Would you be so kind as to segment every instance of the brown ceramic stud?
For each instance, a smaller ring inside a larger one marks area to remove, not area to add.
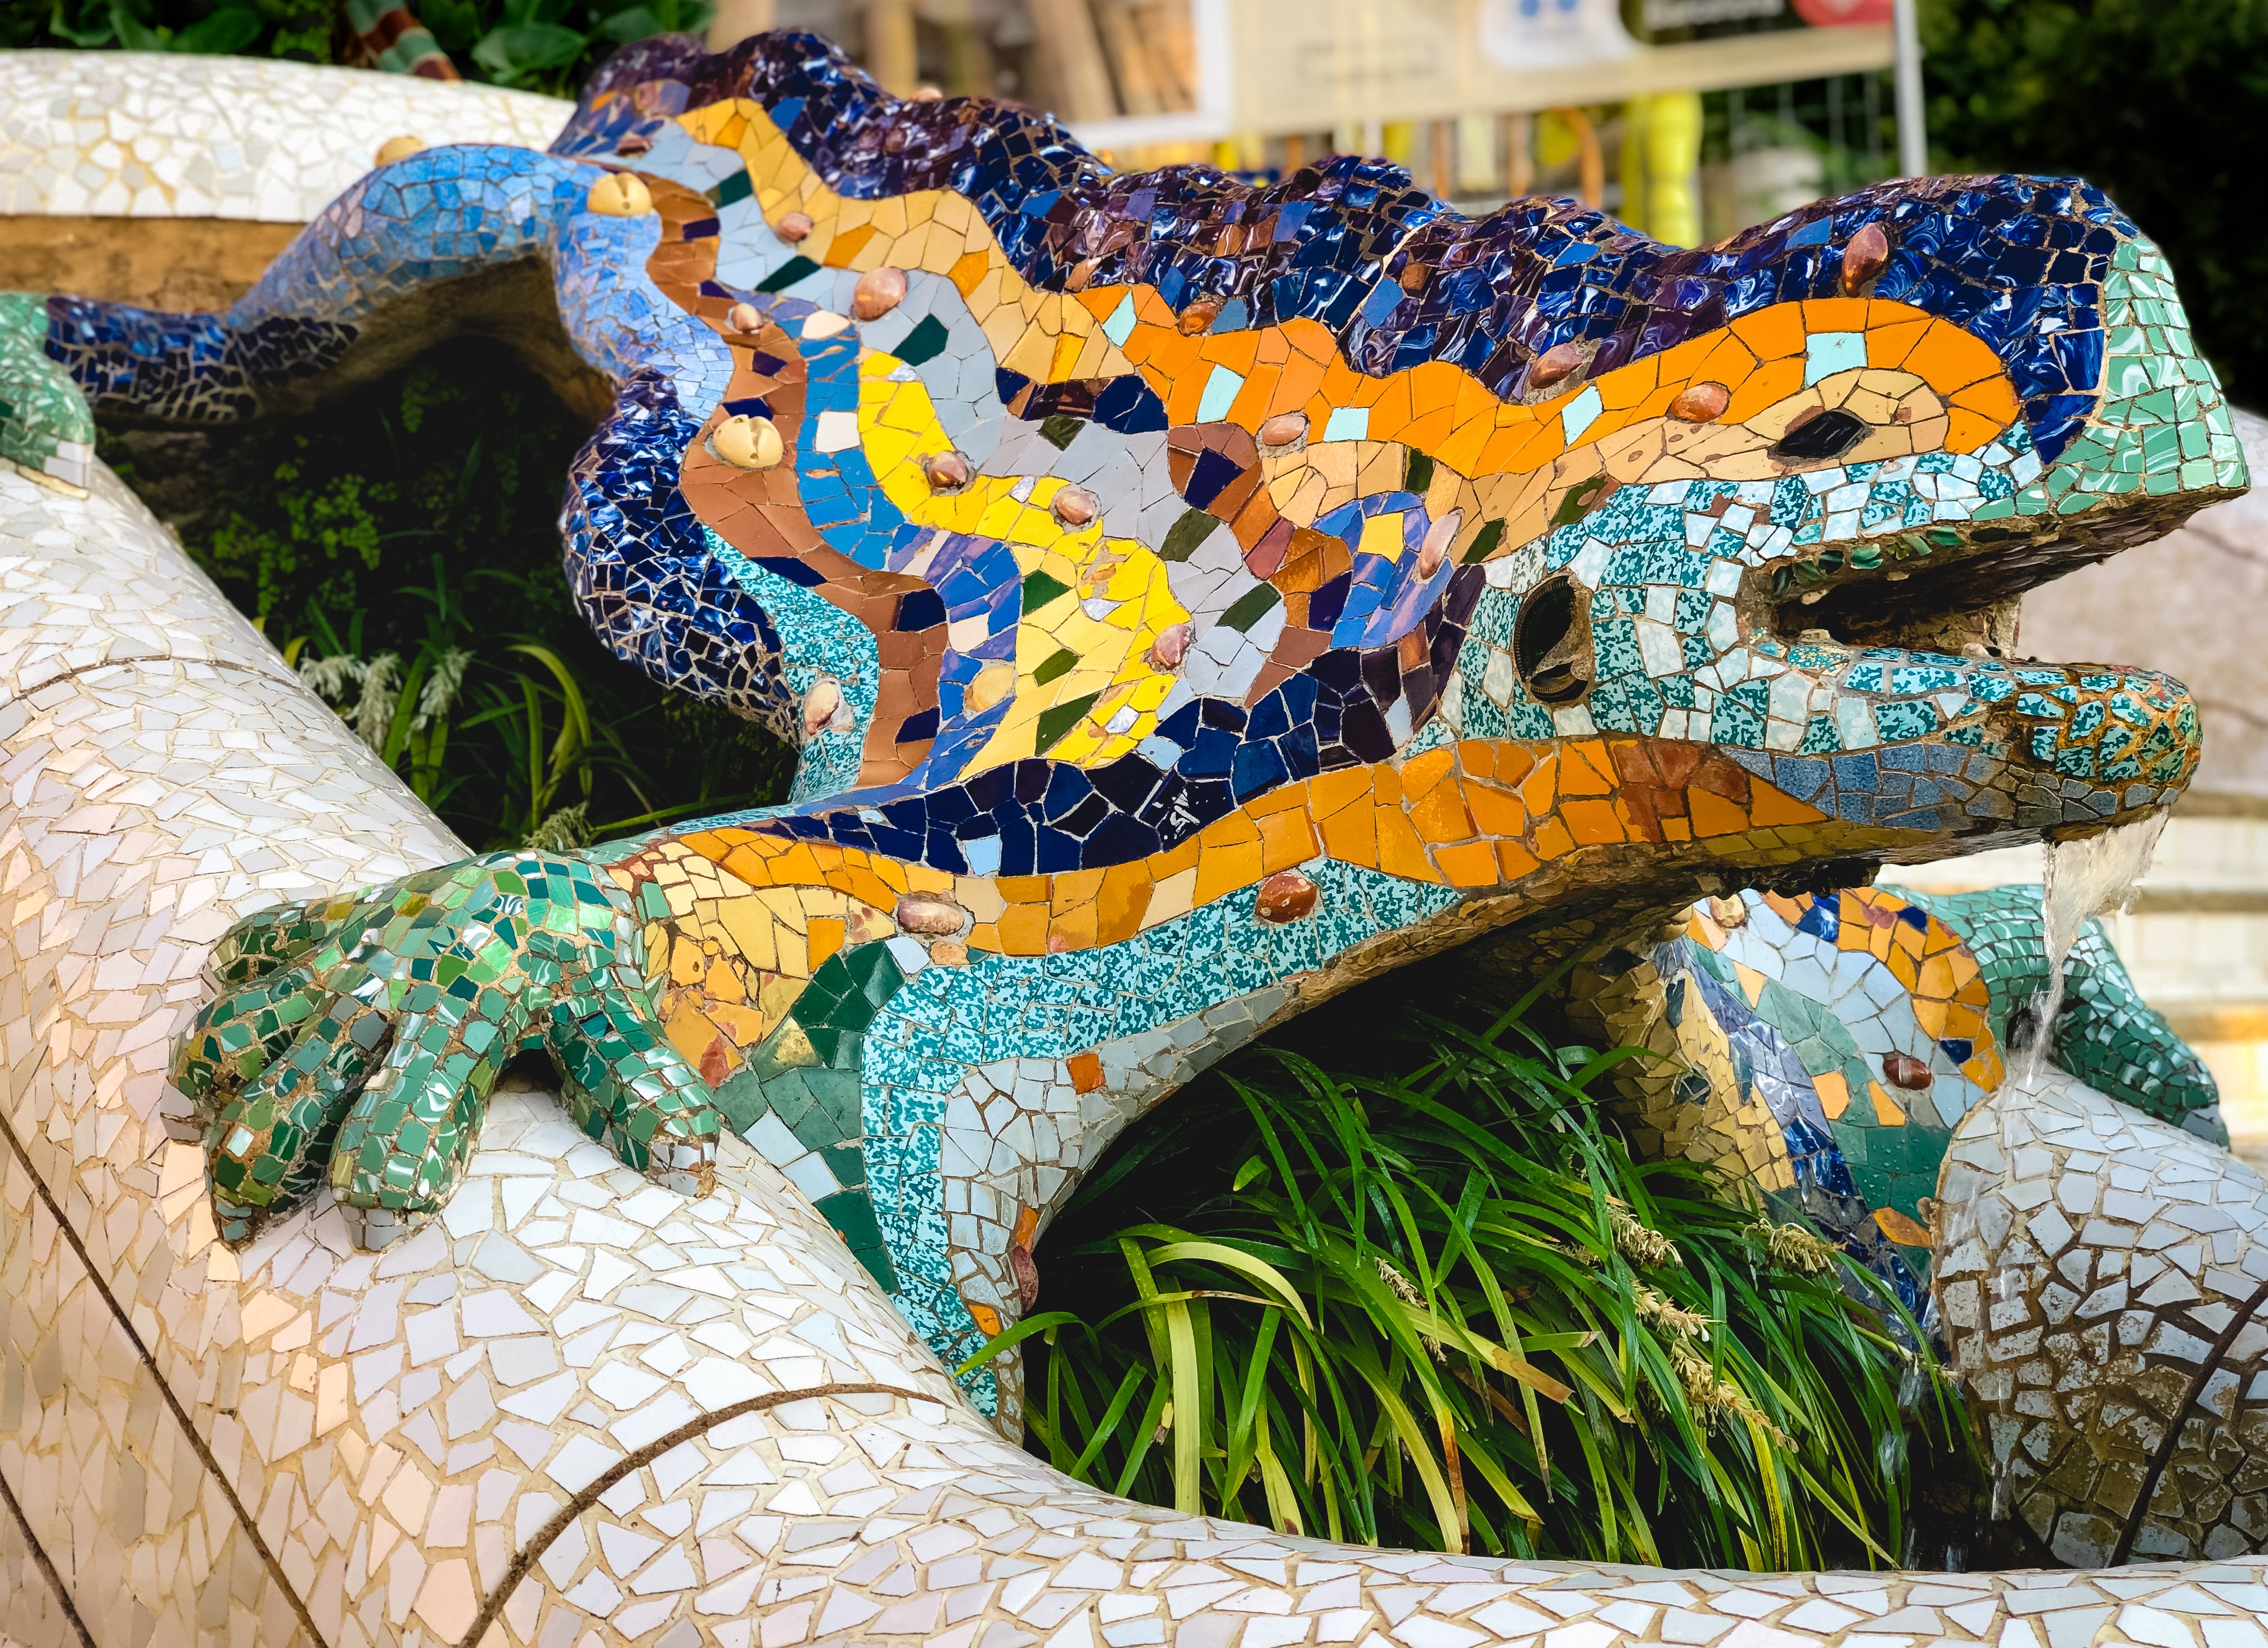
[[[760,330],[762,324],[762,314],[754,305],[745,302],[733,304],[728,313],[725,322],[733,332],[740,334],[754,334]]]
[[[1891,1085],[1911,1091],[1925,1091],[1933,1085],[1933,1076],[1924,1062],[1911,1055],[1901,1052],[1893,1052],[1883,1056],[1882,1065],[1884,1078]]]
[[[1526,379],[1526,386],[1530,389],[1547,388],[1563,382],[1581,370],[1585,364],[1585,354],[1576,344],[1571,342],[1556,345],[1539,357],[1531,367]]]
[[[1183,335],[1195,335],[1206,332],[1218,318],[1222,305],[1217,298],[1201,297],[1181,312],[1176,321],[1177,330]]]
[[[1169,671],[1178,669],[1184,658],[1192,636],[1192,625],[1186,622],[1168,626],[1160,631],[1149,650],[1149,659],[1154,667]]]
[[[1066,486],[1057,492],[1051,502],[1051,511],[1057,521],[1065,526],[1078,528],[1089,525],[1098,517],[1100,506],[1098,497],[1090,491],[1075,486]]]
[[[1886,265],[1891,246],[1886,233],[1878,224],[1868,224],[1860,228],[1845,245],[1840,273],[1840,288],[1845,295],[1856,294],[1877,277]]]
[[[774,228],[774,232],[780,239],[792,243],[799,242],[808,237],[814,228],[814,221],[806,212],[792,211],[783,215]]]
[[[970,716],[980,715],[1006,698],[1015,685],[1014,666],[1004,660],[993,660],[985,664],[965,688],[963,694],[964,711]]]
[[[1668,407],[1669,416],[1680,421],[1697,423],[1711,422],[1722,415],[1729,404],[1729,392],[1726,386],[1712,381],[1692,384],[1677,394]]]
[[[1310,426],[1306,413],[1292,411],[1275,415],[1263,421],[1258,430],[1258,441],[1263,446],[1278,447],[1290,445],[1305,438]]]
[[[1260,921],[1276,925],[1302,919],[1313,913],[1320,896],[1315,882],[1298,871],[1284,871],[1266,878],[1258,888],[1256,913]]]
[[[928,482],[933,491],[952,491],[965,487],[971,478],[972,469],[967,457],[956,450],[933,455],[923,460],[923,467]]]
[[[1452,510],[1431,524],[1420,544],[1416,570],[1420,579],[1430,579],[1440,569],[1462,525],[1462,511]]]
[[[587,209],[597,215],[627,217],[643,217],[655,210],[650,190],[643,180],[630,172],[609,173],[593,184],[587,195]]]
[[[907,292],[907,277],[903,270],[887,266],[862,273],[855,285],[852,304],[853,317],[862,321],[872,321],[885,315],[902,303]]]
[[[932,894],[908,894],[898,901],[893,915],[902,932],[923,937],[954,938],[966,930],[971,919],[968,912],[957,903]]]
[[[814,736],[830,725],[842,701],[839,686],[832,678],[822,676],[815,680],[804,696],[801,710],[803,729],[806,737]]]
[[[620,156],[628,157],[642,156],[651,151],[652,146],[651,139],[643,134],[632,132],[624,134],[617,142],[615,152]]]

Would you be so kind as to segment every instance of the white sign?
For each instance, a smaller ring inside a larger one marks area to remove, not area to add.
[[[1484,0],[1478,21],[1482,53],[1496,66],[1515,72],[1562,68],[1631,55],[1638,46],[1624,26],[1615,0]],[[1783,0],[1763,0],[1777,9]]]

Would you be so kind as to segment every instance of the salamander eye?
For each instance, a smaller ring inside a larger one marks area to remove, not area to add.
[[[1828,461],[1842,456],[1867,437],[1872,426],[1865,420],[1847,409],[1835,408],[1820,412],[1792,426],[1771,449],[1772,456],[1786,462]]]
[[[1513,652],[1516,670],[1533,698],[1547,705],[1572,703],[1587,691],[1594,673],[1586,591],[1562,575],[1544,581],[1527,595],[1514,627]]]

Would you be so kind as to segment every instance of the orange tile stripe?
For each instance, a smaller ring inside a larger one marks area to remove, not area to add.
[[[1926,381],[1948,405],[1946,451],[1971,452],[1999,436],[2021,413],[2015,390],[1991,347],[1953,323],[1895,300],[1837,298],[1777,304],[1529,406],[1506,402],[1460,367],[1432,361],[1381,379],[1351,368],[1328,328],[1308,318],[1234,333],[1182,335],[1176,314],[1152,286],[1092,287],[1075,293],[1042,292],[1024,281],[972,202],[951,190],[917,191],[884,201],[850,201],[822,185],[758,104],[737,98],[678,117],[695,139],[740,151],[768,219],[803,210],[815,226],[799,249],[825,267],[863,270],[887,265],[939,272],[954,283],[1003,364],[1042,383],[1110,374],[1130,362],[1164,401],[1171,424],[1190,424],[1216,365],[1244,377],[1227,418],[1251,430],[1278,412],[1304,411],[1317,436],[1336,408],[1369,408],[1368,440],[1404,444],[1465,478],[1540,472],[1570,452],[1561,414],[1577,396],[1595,386],[1604,410],[1572,445],[1590,448],[1635,424],[1663,417],[1678,393],[1697,382],[1722,383],[1733,397],[1718,424],[1736,425],[1803,388],[1808,338],[1820,333],[1864,333],[1867,366],[1906,372]],[[1122,347],[1102,335],[1101,323],[1131,296],[1137,325]]]
[[[1930,385],[1948,406],[1948,451],[1973,452],[2000,435],[2020,415],[2015,391],[1992,348],[1956,326],[1901,302],[1833,298],[1776,305],[1529,406],[1502,401],[1459,366],[1431,361],[1382,379],[1362,373],[1345,363],[1329,328],[1307,318],[1248,331],[1184,336],[1154,288],[1122,286],[1081,291],[1077,299],[1101,320],[1131,294],[1138,320],[1123,349],[1166,404],[1170,423],[1190,423],[1216,365],[1244,377],[1227,418],[1255,431],[1269,416],[1304,412],[1318,435],[1336,409],[1369,408],[1368,440],[1406,444],[1466,477],[1540,470],[1569,452],[1562,413],[1587,387],[1597,388],[1604,410],[1573,445],[1594,446],[1635,423],[1664,417],[1675,396],[1696,383],[1719,382],[1732,394],[1718,424],[1738,424],[1804,388],[1808,339],[1815,334],[1863,332],[1868,367],[1907,372]]]
[[[1991,1027],[1989,987],[1976,960],[1961,937],[1932,916],[1922,930],[1898,917],[1898,911],[1913,907],[1893,894],[1870,887],[1841,892],[1837,947],[1847,952],[1867,951],[1881,960],[1911,994],[1918,1022],[1932,1039],[1968,1038],[1975,1044],[1972,1057],[1960,1067],[1965,1075],[1988,1092],[1998,1087],[2006,1074]]]
[[[1826,822],[1826,814],[1726,762],[1697,767],[1695,747],[1632,739],[1556,739],[1540,747],[1469,739],[1404,761],[1323,774],[1256,798],[1170,850],[1110,868],[1020,877],[964,878],[835,843],[792,841],[740,827],[688,832],[678,842],[752,887],[823,885],[887,910],[905,893],[939,894],[977,909],[969,948],[1028,956],[1112,944],[1321,856],[1409,879],[1478,891],[1512,884],[1549,863],[1589,847],[1703,841],[1753,847],[1766,833]]]

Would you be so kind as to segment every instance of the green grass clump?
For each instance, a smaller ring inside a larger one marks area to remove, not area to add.
[[[103,430],[99,453],[177,533],[188,552],[383,761],[475,850],[563,849],[660,823],[769,803],[785,795],[794,753],[762,727],[665,687],[608,654],[584,622],[562,567],[559,517],[567,466],[589,430],[497,344],[468,338],[431,351],[400,372],[307,416],[181,431]]]
[[[1076,1478],[1138,1498],[1341,1541],[1537,1556],[1763,1569],[1896,1564],[1914,1523],[1908,1446],[1966,1460],[1964,1421],[1913,1327],[1871,1277],[1808,1232],[1776,1224],[1690,1164],[1633,1161],[1592,1091],[1620,1056],[1552,1048],[1521,1023],[1527,1001],[1476,1031],[1411,1005],[1425,985],[1398,981],[1365,991],[1363,1010],[1298,1021],[1315,1056],[1270,1045],[1240,1055],[1101,1163],[1049,1234],[1039,1310],[971,1362],[1020,1343],[1026,1357],[1027,1446]]]
[[[587,74],[621,44],[672,32],[702,33],[714,11],[711,0],[419,0],[411,9],[463,77],[572,98]],[[335,0],[12,0],[0,6],[0,50],[33,48],[120,48],[140,52],[238,55],[318,63],[337,62],[339,21]]]

